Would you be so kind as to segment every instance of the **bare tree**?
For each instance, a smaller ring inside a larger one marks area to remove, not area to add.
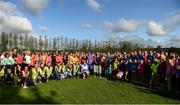
[[[2,31],[1,37],[2,49],[3,51],[7,50],[8,41],[9,37],[8,39],[8,34],[7,34],[3,32]]]

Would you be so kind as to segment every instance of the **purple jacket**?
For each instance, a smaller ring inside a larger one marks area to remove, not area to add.
[[[93,60],[93,56],[90,54],[87,56],[88,64],[92,64]]]

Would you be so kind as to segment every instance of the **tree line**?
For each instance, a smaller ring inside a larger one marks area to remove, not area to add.
[[[0,49],[1,51],[5,51],[9,50],[13,48],[21,49],[40,50],[56,50],[60,51],[64,50],[69,51],[91,51],[106,52],[125,51],[144,50],[150,50],[155,49],[150,46],[149,45],[146,49],[142,44],[137,44],[129,42],[123,41],[114,41],[106,40],[104,41],[96,39],[92,40],[93,39],[85,39],[81,40],[81,39],[67,37],[61,36],[49,37],[46,35],[40,36],[36,36],[29,34],[20,34],[8,33],[2,32],[0,35]],[[160,47],[159,45],[156,49],[159,51]],[[177,52],[179,52],[180,51],[179,49],[174,50]],[[174,51],[172,48],[171,49],[171,51]]]

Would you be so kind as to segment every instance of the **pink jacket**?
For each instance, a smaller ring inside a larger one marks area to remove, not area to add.
[[[52,64],[52,60],[51,56],[48,56],[46,60],[46,65],[50,64],[51,65]]]

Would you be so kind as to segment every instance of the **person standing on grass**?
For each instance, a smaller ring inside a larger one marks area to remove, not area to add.
[[[130,58],[127,64],[128,74],[128,81],[131,82],[135,80],[134,77],[136,75],[134,75],[136,71],[137,67],[137,64],[133,58],[133,60]]]
[[[158,67],[158,71],[157,71],[159,79],[160,85],[160,87],[164,88],[166,83],[165,79],[166,75],[167,62],[166,61],[164,57],[162,59],[161,57],[161,62]]]
[[[112,64],[113,71],[112,72],[112,76],[116,77],[116,76],[118,73],[120,63],[117,58],[118,57],[115,57]]]
[[[55,70],[56,62],[57,64],[56,59],[56,53],[54,52],[52,52],[51,57],[51,65],[53,68],[53,72]],[[50,56],[50,55],[49,54],[49,56]]]
[[[17,50],[16,49],[12,49],[12,53],[11,51],[12,55],[13,60],[14,58],[14,73],[13,71],[14,75],[17,75]]]
[[[87,56],[87,60],[88,68],[91,74],[93,72],[92,69],[93,71],[93,66],[92,65],[93,61],[93,57],[92,52],[89,52]]]
[[[144,72],[144,76],[146,81],[146,83],[148,86],[149,88],[149,84],[151,79],[152,72],[151,67],[151,62],[152,61],[148,60],[147,61],[145,64]]]
[[[150,54],[148,56],[148,60],[151,60],[149,61],[154,62],[156,58],[155,57],[152,51],[150,51]]]
[[[102,73],[101,58],[103,58],[99,55],[101,54],[97,52],[95,57],[94,58],[94,75],[96,75],[99,73]],[[99,74],[100,75],[102,74]]]
[[[24,57],[24,63],[23,61],[24,65],[24,66],[31,65],[31,57],[30,52],[31,51],[27,50]]]
[[[24,70],[22,70],[22,84],[23,88],[29,88],[27,87],[28,81],[29,72],[28,69],[29,69],[27,65],[26,67],[25,65]]]
[[[175,66],[176,72],[176,93],[179,93],[180,91],[180,60],[179,58]]]
[[[139,51],[137,55],[137,62],[139,65],[142,61],[143,59],[144,61],[144,56],[143,56],[141,51]]]
[[[139,81],[143,81],[144,79],[144,69],[145,65],[144,64],[144,60],[143,59],[139,61],[141,62],[138,64],[138,69],[137,73],[138,75],[138,79]]]
[[[175,67],[174,63],[172,59],[169,59],[167,64],[166,73],[166,77],[168,89],[168,91],[171,91],[172,89],[172,79],[175,74]]]
[[[105,70],[105,74],[108,78],[110,76],[113,70],[112,65],[113,64],[108,64],[107,68]]]
[[[157,76],[157,72],[159,64],[158,60],[156,58],[151,66],[152,73],[150,83],[150,88],[156,87],[158,81]],[[153,59],[149,60],[152,61],[152,60]]]
[[[17,72],[18,76],[20,75],[23,62],[23,53],[22,55],[21,53],[17,55],[17,71],[18,73]]]

